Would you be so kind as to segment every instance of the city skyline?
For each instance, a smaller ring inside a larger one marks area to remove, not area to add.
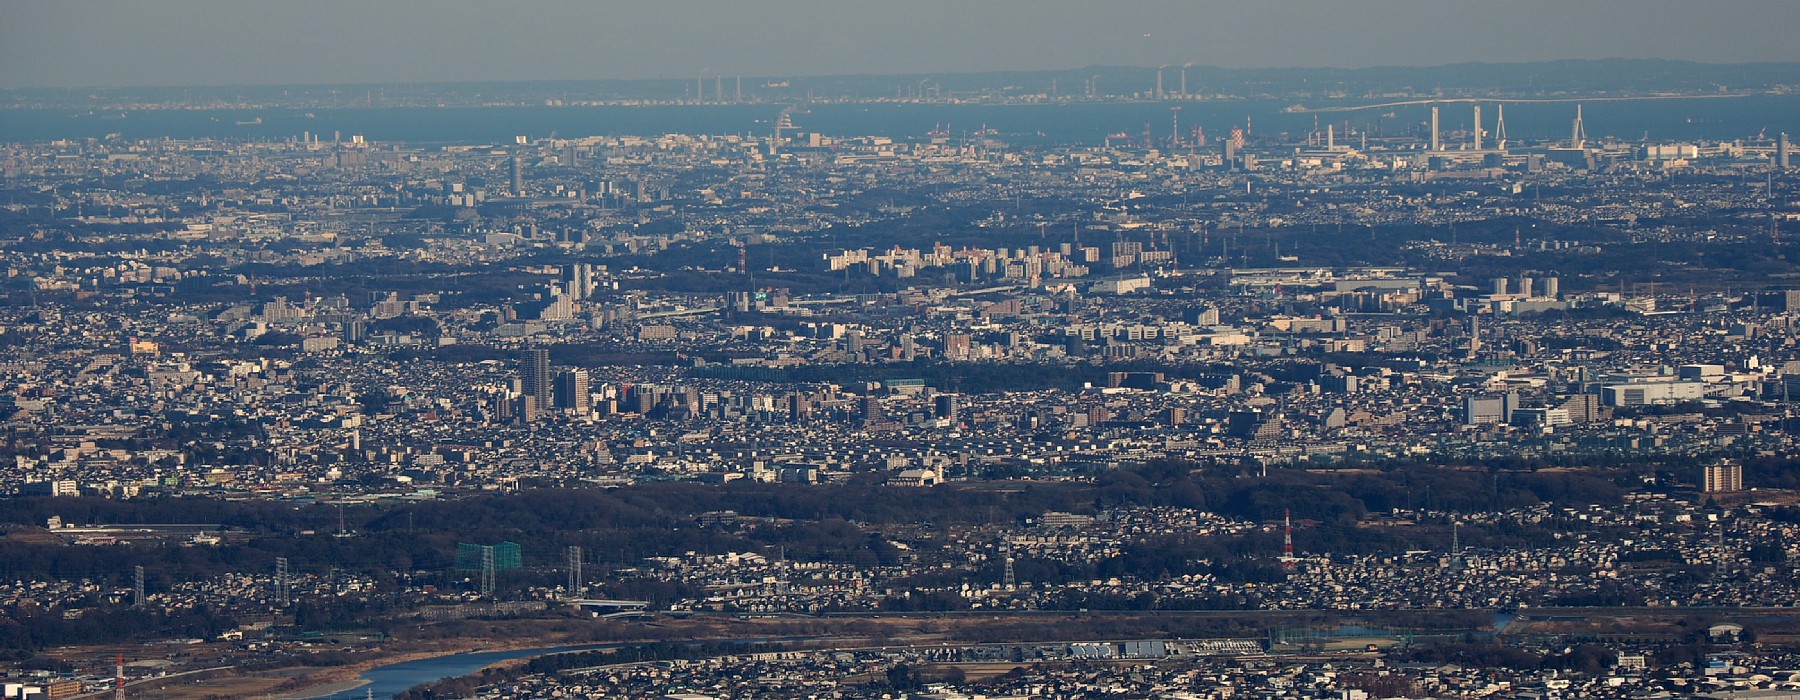
[[[699,2],[47,3],[9,3],[0,35],[0,700],[75,698],[614,698],[1353,700],[1396,698],[1783,700],[1800,687],[1800,213],[1800,56],[1791,4],[1415,0],[1204,2]]]
[[[1318,0],[1289,0],[1250,7],[1164,2],[1138,3],[1122,8],[1064,2],[992,2],[970,7],[940,1],[894,5],[783,0],[751,6],[691,2],[602,4],[551,2],[498,6],[469,3],[310,3],[299,5],[184,0],[150,5],[107,3],[73,8],[57,3],[26,2],[13,5],[0,36],[0,87],[102,87],[671,78],[706,74],[778,76],[971,72],[1073,68],[1086,65],[1200,65],[1232,68],[1420,66],[1474,62],[1505,63],[1560,59],[1657,58],[1720,63],[1800,61],[1800,47],[1784,40],[1782,27],[1800,14],[1790,3],[1755,1],[1716,6],[1674,2],[1492,3],[1383,0],[1347,8]]]

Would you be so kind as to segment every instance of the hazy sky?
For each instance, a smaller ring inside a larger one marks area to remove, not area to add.
[[[916,73],[1194,63],[1227,67],[1429,65],[1469,61],[1508,62],[1563,58],[1652,57],[1718,62],[1800,61],[1800,44],[1788,34],[1800,23],[1800,0],[1118,0],[716,0],[284,0],[0,0],[0,87],[256,84],[686,77],[702,72],[767,76],[867,73]]]

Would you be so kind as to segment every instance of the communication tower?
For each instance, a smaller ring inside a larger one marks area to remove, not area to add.
[[[1291,510],[1284,509],[1284,539],[1283,554],[1280,560],[1284,569],[1293,570],[1298,560],[1294,555],[1291,521]]]

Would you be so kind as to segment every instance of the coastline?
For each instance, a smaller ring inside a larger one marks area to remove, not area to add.
[[[1305,108],[1293,109],[1291,113],[1321,113],[1348,112],[1406,106],[1465,103],[1530,104],[1584,103],[1593,102],[1684,100],[1737,98],[1752,97],[1758,93],[1739,92],[1715,94],[1665,94],[1610,96],[1538,98],[1508,97],[1473,97],[1421,98],[1362,105],[1344,105],[1309,109]]]

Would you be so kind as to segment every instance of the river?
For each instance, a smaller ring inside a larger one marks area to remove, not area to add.
[[[357,700],[371,695],[384,700],[419,685],[471,674],[483,668],[500,662],[562,653],[624,648],[647,642],[624,642],[520,649],[516,650],[469,652],[396,663],[377,667],[363,673],[358,679],[368,682],[355,688],[315,697],[311,700]],[[727,644],[758,644],[819,641],[819,636],[790,636],[786,637],[747,637],[685,642],[696,645],[713,642]]]
[[[509,660],[529,658],[557,653],[616,648],[620,644],[597,644],[593,645],[550,647],[503,651],[469,652],[397,663],[373,668],[359,676],[368,684],[322,697],[321,700],[359,700],[372,694],[376,698],[387,699],[421,684],[472,674],[487,666]]]

